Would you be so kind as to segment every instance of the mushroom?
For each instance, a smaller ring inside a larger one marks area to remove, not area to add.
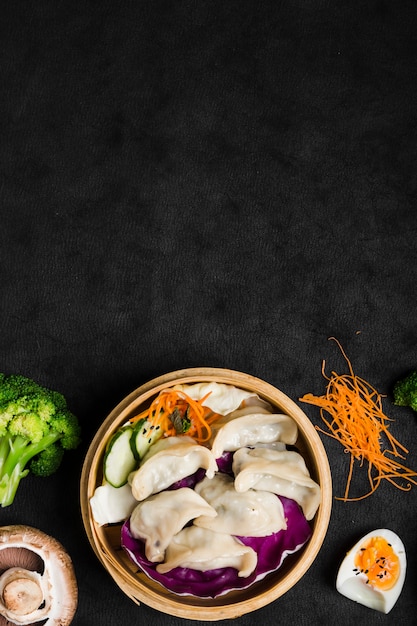
[[[22,626],[42,625],[49,626],[67,626],[71,623],[77,607],[78,597],[78,589],[72,562],[64,548],[57,540],[37,529],[23,525],[0,526],[0,617],[0,626],[11,624]]]

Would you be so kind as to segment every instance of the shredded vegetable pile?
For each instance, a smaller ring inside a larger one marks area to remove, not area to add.
[[[163,390],[153,401],[148,408],[130,420],[133,423],[144,418],[152,425],[160,427],[165,437],[181,434],[186,434],[194,438],[197,443],[203,443],[209,440],[211,436],[211,424],[222,416],[215,413],[208,407],[204,406],[204,401],[208,398],[209,394],[198,400],[194,400],[181,390],[169,389],[171,390]]]
[[[374,387],[354,373],[351,363],[337,339],[331,338],[336,342],[348,364],[349,374],[339,375],[333,371],[329,377],[325,373],[325,360],[322,366],[322,373],[328,382],[325,395],[319,396],[307,393],[299,400],[320,407],[321,418],[329,431],[325,431],[316,425],[317,430],[339,441],[350,455],[350,464],[344,496],[336,499],[346,501],[355,501],[363,499],[374,493],[384,479],[403,491],[411,490],[412,484],[416,485],[417,472],[407,468],[401,462],[409,451],[390,433],[389,426],[390,419],[385,415],[382,405],[382,397]],[[370,491],[358,497],[349,497],[355,460],[359,461],[361,467],[367,461]],[[325,417],[325,413],[329,414],[330,418]]]

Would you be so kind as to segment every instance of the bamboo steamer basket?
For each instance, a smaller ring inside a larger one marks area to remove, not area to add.
[[[254,611],[278,599],[299,581],[315,560],[325,538],[331,516],[332,486],[330,468],[324,447],[313,425],[299,406],[279,390],[263,380],[241,372],[226,369],[201,367],[174,371],[149,381],[134,391],[121,401],[106,418],[94,437],[86,455],[82,470],[80,489],[80,502],[83,522],[88,539],[98,559],[122,591],[136,604],[142,603],[164,613],[186,619],[206,621],[216,621],[235,618]],[[212,381],[232,385],[254,393],[271,404],[279,411],[289,415],[297,422],[299,434],[296,446],[304,458],[312,478],[321,485],[322,500],[318,510],[311,523],[312,535],[306,545],[296,553],[287,557],[279,569],[246,589],[233,591],[214,599],[201,598],[174,594],[138,570],[121,547],[120,542],[121,524],[99,526],[92,517],[89,501],[97,486],[101,484],[103,459],[107,442],[116,430],[130,418],[144,409],[161,390],[176,384],[187,384]]]

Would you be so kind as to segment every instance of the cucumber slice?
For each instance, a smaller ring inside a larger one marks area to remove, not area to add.
[[[131,443],[134,453],[139,460],[143,458],[153,443],[160,439],[162,435],[162,429],[158,426],[154,426],[145,419],[143,419],[135,425],[131,441]]]
[[[108,483],[117,488],[122,486],[127,483],[128,477],[131,472],[137,468],[137,460],[132,451],[130,443],[133,432],[133,428],[129,426],[120,429],[116,432],[110,441],[104,459],[104,477]]]
[[[133,430],[131,439],[130,440],[130,444],[132,452],[137,461],[140,461],[140,457],[141,458],[136,446],[136,436],[142,429],[145,423],[147,423],[147,422],[146,418],[142,418],[141,420],[135,423],[132,427]]]

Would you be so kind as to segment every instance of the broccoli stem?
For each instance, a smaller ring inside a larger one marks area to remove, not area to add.
[[[26,466],[30,460],[60,438],[60,433],[49,433],[38,442],[34,443],[23,437],[19,436],[13,437],[6,435],[0,438],[0,506],[3,507],[9,506],[13,501],[20,482],[29,472]]]
[[[9,445],[9,438],[6,436],[4,436],[0,438],[0,479],[2,475],[4,463],[7,457],[10,448]]]
[[[1,507],[6,507],[13,503],[18,487],[22,478],[23,478],[29,473],[29,469],[23,470],[19,463],[14,468],[12,474],[3,476],[0,482],[0,503]]]

